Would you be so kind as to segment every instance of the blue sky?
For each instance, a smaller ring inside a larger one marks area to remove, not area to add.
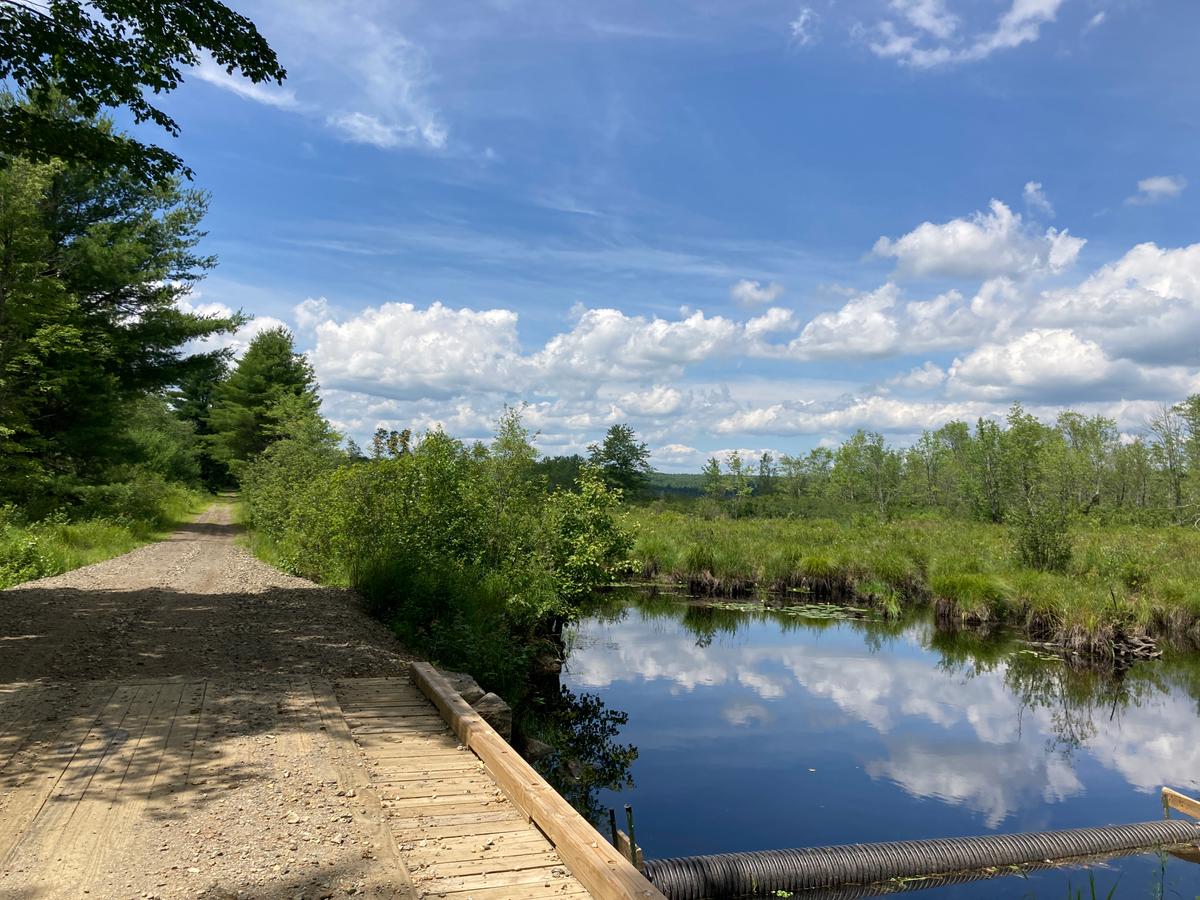
[[[524,401],[545,453],[579,451],[614,422],[629,421],[650,444],[660,468],[690,470],[717,450],[796,452],[868,427],[899,443],[950,418],[1000,414],[1014,399],[1047,416],[1061,403],[1114,416],[1131,433],[1157,404],[1200,389],[1200,249],[1196,233],[1200,4],[1138,0],[814,0],[803,2],[586,3],[509,0],[465,3],[255,2],[233,3],[258,23],[290,73],[284,88],[253,87],[206,63],[166,102],[185,130],[175,145],[213,196],[206,245],[222,262],[189,302],[198,308],[239,307],[258,316],[253,328],[286,322],[315,362],[328,416],[360,441],[376,427],[441,426],[461,437],[485,436],[503,404]]]

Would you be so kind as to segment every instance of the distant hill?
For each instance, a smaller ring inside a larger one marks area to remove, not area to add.
[[[655,471],[649,474],[646,484],[647,493],[654,495],[702,496],[703,492],[703,475],[699,473],[664,473]]]

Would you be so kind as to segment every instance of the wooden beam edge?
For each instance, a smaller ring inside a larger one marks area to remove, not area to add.
[[[1195,819],[1200,819],[1200,802],[1179,792],[1163,786],[1162,791],[1162,801],[1165,809],[1173,809]]]
[[[462,743],[479,757],[503,792],[549,839],[575,877],[598,900],[666,900],[665,896],[603,837],[568,803],[459,695],[435,667],[425,662],[414,662],[409,665],[413,681],[435,706]]]

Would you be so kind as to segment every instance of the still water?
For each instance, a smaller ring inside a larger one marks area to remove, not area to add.
[[[1141,664],[1118,677],[1074,671],[1043,652],[1012,640],[940,635],[927,620],[892,623],[712,606],[630,594],[581,622],[570,636],[564,684],[574,691],[591,693],[629,716],[618,740],[637,746],[632,789],[600,792],[599,802],[617,808],[632,803],[638,840],[649,857],[1091,826],[1153,820],[1163,815],[1157,792],[1164,783],[1195,797],[1200,791],[1200,666],[1185,657]],[[1200,897],[1200,866],[1158,854],[1116,860],[1091,869],[1097,897],[1137,897]],[[919,897],[1092,897],[1088,871],[1076,868],[928,890]]]

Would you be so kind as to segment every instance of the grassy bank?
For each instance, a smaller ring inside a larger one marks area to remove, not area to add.
[[[1111,656],[1144,648],[1143,638],[1165,639],[1183,647],[1200,647],[1200,530],[1179,527],[1083,526],[1071,532],[1072,560],[1062,573],[1041,572],[1021,566],[1008,528],[984,523],[919,519],[889,523],[793,519],[715,519],[642,509],[632,515],[638,527],[634,559],[644,578],[685,584],[693,593],[729,597],[784,591],[808,600],[869,604],[896,615],[909,606],[933,603],[943,626],[1007,624],[1033,637],[1093,656]]]
[[[34,520],[13,505],[0,507],[0,589],[35,579],[58,574],[120,555],[161,537],[200,511],[212,499],[208,494],[171,485],[154,497],[151,502],[140,502],[136,509],[102,515],[58,511]]]

